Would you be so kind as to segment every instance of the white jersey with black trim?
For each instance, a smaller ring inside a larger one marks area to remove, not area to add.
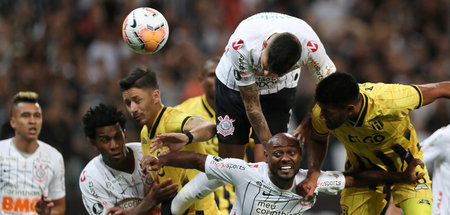
[[[316,200],[315,196],[312,200],[307,200],[295,193],[296,185],[303,181],[307,175],[307,170],[300,170],[295,177],[292,187],[286,190],[279,188],[270,181],[268,173],[269,173],[268,164],[264,162],[254,163],[248,163],[242,160],[229,158],[225,159],[216,156],[208,155],[205,164],[205,170],[206,176],[210,179],[218,179],[234,185],[236,191],[234,204],[230,214],[236,215],[259,214],[272,214],[283,215],[302,214],[313,206]],[[323,192],[331,194],[336,194],[345,187],[345,178],[341,172],[321,172],[318,181],[318,186],[315,192]]]
[[[247,86],[255,83],[258,85],[261,95],[276,93],[284,88],[296,88],[300,75],[300,68],[307,65],[318,81],[336,71],[335,65],[328,56],[319,38],[312,28],[305,22],[298,18],[278,13],[271,12],[269,13],[258,13],[242,21],[231,36],[225,48],[225,50],[216,69],[216,75],[219,80],[229,88],[234,90],[239,91],[239,86]],[[297,64],[299,68],[292,71],[281,77],[276,78],[260,76],[263,72],[261,67],[260,58],[262,50],[263,41],[268,39],[273,33],[282,33],[287,32],[294,34],[300,41],[302,48],[301,56]]]
[[[64,161],[62,155],[53,147],[41,141],[37,141],[39,146],[34,153],[24,156],[24,153],[19,151],[15,146],[13,142],[14,138],[4,140],[0,141],[0,202],[1,206],[0,210],[0,214],[6,214],[10,215],[17,214],[33,215],[37,214],[34,206],[41,197],[41,193],[53,200],[60,199],[65,197]]]
[[[433,180],[432,187],[433,199],[433,203],[432,214],[435,215],[439,214],[442,215],[450,215],[450,185],[447,181],[448,178],[450,178],[450,156],[449,158],[450,150],[450,125],[448,125],[439,129],[421,143],[422,148],[424,152],[423,156],[426,163],[433,163],[433,174],[432,178]]]
[[[127,143],[126,145],[128,149],[133,151],[135,163],[135,168],[132,174],[113,169],[105,164],[102,158],[102,155],[98,155],[89,162],[83,170],[80,176],[79,184],[82,194],[82,199],[85,207],[89,214],[94,215],[98,215],[105,214],[109,208],[116,206],[126,209],[134,208],[144,197],[144,175],[140,170],[139,164],[143,157],[140,143],[134,142],[136,143]]]

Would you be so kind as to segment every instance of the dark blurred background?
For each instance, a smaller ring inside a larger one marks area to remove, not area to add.
[[[0,0],[0,121],[3,125],[1,134],[2,140],[12,134],[8,127],[9,114],[8,110],[10,98],[20,90],[32,90],[40,94],[40,102],[44,112],[44,123],[40,139],[57,148],[65,157],[67,192],[67,214],[85,214],[78,186],[78,178],[81,170],[96,153],[88,143],[82,131],[81,118],[89,106],[102,102],[115,105],[125,111],[117,81],[125,76],[134,67],[144,65],[157,72],[164,104],[170,106],[178,104],[187,98],[201,94],[202,88],[195,76],[205,59],[221,54],[234,29],[241,20],[257,12],[268,11],[282,12],[302,19],[309,23],[320,37],[329,55],[339,70],[349,72],[356,76],[359,82],[379,82],[415,84],[450,80],[450,2],[443,0],[287,0],[171,0],[160,1],[146,0]],[[122,40],[121,31],[122,23],[127,14],[135,8],[144,6],[152,7],[160,11],[168,21],[170,29],[169,40],[161,51],[153,55],[141,55],[133,53]],[[450,102],[442,100],[412,113],[412,121],[418,131],[419,139],[423,139],[435,130],[450,122]],[[293,129],[311,106],[314,85],[308,72],[304,68],[299,86],[292,124]],[[324,165],[325,170],[342,170],[345,151],[340,144],[333,140]],[[337,214],[339,210],[338,196],[322,195],[314,208],[309,214]],[[130,119],[127,124],[129,141],[138,141],[139,127]]]

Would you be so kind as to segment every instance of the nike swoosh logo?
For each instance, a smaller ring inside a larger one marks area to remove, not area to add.
[[[133,12],[133,23],[134,24],[130,25],[130,27],[135,28],[137,24],[136,21],[134,14]]]
[[[270,193],[270,192],[263,191],[262,195],[267,196],[276,196],[271,194]]]

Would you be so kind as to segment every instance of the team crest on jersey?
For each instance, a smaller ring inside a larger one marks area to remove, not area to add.
[[[40,164],[41,165],[34,165],[34,172],[33,177],[36,181],[41,182],[48,180],[47,179],[47,172],[48,166]]]
[[[217,132],[223,136],[225,137],[229,135],[232,135],[235,129],[233,123],[235,120],[236,119],[232,119],[227,115],[225,115],[225,117],[220,116],[218,117],[219,123],[217,126]]]
[[[316,52],[318,49],[318,44],[314,41],[309,41],[307,44],[307,49],[311,52]]]
[[[243,40],[238,38],[237,40],[236,38],[232,44],[233,49],[237,50],[244,46],[244,44]]]

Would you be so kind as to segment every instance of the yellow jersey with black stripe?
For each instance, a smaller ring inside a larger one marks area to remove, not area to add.
[[[193,116],[197,116],[200,117],[205,120],[211,122],[215,124],[215,113],[214,109],[210,106],[206,100],[206,96],[204,93],[203,95],[187,99],[187,100],[173,108],[180,110]],[[205,142],[204,142],[206,149],[206,153],[209,154],[213,155],[218,156],[218,140],[216,136],[213,137],[213,138]]]
[[[371,169],[378,169],[401,172],[405,170],[408,161],[413,158],[422,158],[422,152],[419,148],[415,129],[410,121],[409,112],[414,109],[421,107],[422,103],[422,96],[421,92],[417,86],[409,85],[373,83],[360,84],[360,94],[362,98],[362,104],[360,113],[356,121],[347,120],[343,125],[333,130],[329,130],[325,124],[325,120],[320,118],[320,108],[317,104],[313,109],[313,127],[317,133],[322,134],[332,133],[337,139],[343,143],[347,151],[346,171],[353,171]]]
[[[203,95],[191,98],[176,106],[175,108],[191,115],[200,117],[215,124],[215,112],[213,108],[209,105],[206,99],[206,95],[204,93]],[[234,198],[235,194],[233,186],[230,183],[219,188],[215,192],[215,199],[220,211],[220,215],[227,215],[231,209],[234,203]],[[216,136],[211,139],[203,143],[205,146],[207,154],[218,156],[218,140]]]
[[[151,127],[144,125],[141,131],[141,144],[144,155],[151,155],[158,156],[160,152],[167,149],[166,147],[159,149],[152,153],[150,153],[150,149],[151,141],[159,134],[175,132],[176,133],[180,133],[184,132],[184,127],[188,121],[193,117],[174,108],[162,106],[162,107]],[[171,178],[173,182],[179,184],[179,189],[181,189],[182,185],[186,183],[198,174],[198,170],[190,169],[185,169],[166,166],[155,172],[151,172],[153,178],[155,178],[157,174],[161,183],[168,178]],[[189,215],[204,214],[218,214],[218,210],[214,200],[214,195],[210,194],[202,200],[198,201],[191,206],[188,213]],[[202,143],[196,143],[194,142],[182,148],[183,151],[192,151],[204,154],[206,154],[205,148]]]

